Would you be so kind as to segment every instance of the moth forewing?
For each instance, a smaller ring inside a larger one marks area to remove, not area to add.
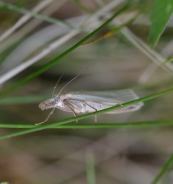
[[[103,91],[90,91],[72,92],[64,94],[65,98],[73,105],[73,104],[78,103],[78,106],[81,106],[81,111],[77,110],[77,113],[87,113],[101,110],[118,105],[120,105],[127,102],[138,99],[139,98],[135,93],[134,91],[130,89],[126,89],[126,90]],[[123,107],[119,109],[112,111],[106,113],[110,114],[124,113],[126,112],[135,111],[139,109],[140,109],[143,104],[142,102],[135,104],[127,106],[128,107]],[[74,105],[74,109],[75,111],[75,107]]]

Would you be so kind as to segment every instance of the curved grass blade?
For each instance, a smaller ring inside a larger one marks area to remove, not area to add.
[[[34,128],[29,129],[15,132],[11,133],[8,133],[0,136],[0,139],[10,138],[13,137],[26,134],[49,128],[53,128],[60,125],[66,124],[72,122],[76,122],[74,121],[79,120],[87,118],[98,114],[102,114],[112,110],[115,110],[124,107],[141,102],[153,99],[163,95],[167,94],[171,92],[173,92],[173,88],[171,88],[169,89],[152,95],[146,96],[146,97],[135,100],[116,106],[99,111],[93,113],[85,114],[80,116],[67,119],[58,122],[47,124],[42,124],[44,125],[37,126]]]
[[[38,70],[34,73],[28,76],[14,85],[10,87],[4,91],[0,93],[0,98],[1,98],[18,88],[31,80],[35,77],[42,73],[51,67],[56,63],[62,58],[64,57],[75,49],[94,35],[108,24],[118,15],[126,10],[129,6],[129,4],[126,5],[118,11],[110,18],[108,20],[95,30],[81,40],[67,50],[52,60],[48,63],[47,63],[41,67],[42,68]]]
[[[166,25],[170,18],[173,12],[173,1],[171,0],[154,0],[154,2],[150,18],[152,23],[149,35],[149,42],[153,48],[157,43],[160,37],[166,26]]]

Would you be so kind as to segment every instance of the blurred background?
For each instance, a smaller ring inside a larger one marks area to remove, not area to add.
[[[157,127],[142,127],[137,128],[101,129],[80,129],[76,128],[70,129],[57,128],[44,130],[8,139],[0,140],[0,182],[5,182],[16,184],[40,183],[45,184],[97,184],[146,184],[151,183],[173,151],[173,131],[171,126]],[[58,85],[55,94],[57,94],[66,83],[88,67],[80,76],[66,87],[64,92],[87,90],[92,91],[100,91],[132,88],[141,98],[156,93],[172,87],[172,64],[159,65],[172,55],[172,19],[155,49],[151,49],[147,42],[150,26],[149,18],[151,2],[141,0],[133,2],[129,10],[112,21],[110,26],[104,28],[89,40],[100,38],[112,27],[123,24],[134,18],[135,20],[110,37],[105,39],[79,47],[61,59],[52,67],[0,100],[0,124],[20,124],[33,125],[42,121],[47,117],[50,111],[42,111],[38,108],[38,104],[52,96],[53,87],[64,71],[65,73]],[[0,79],[1,91],[7,89],[41,68],[44,64],[49,62],[72,46],[104,22],[108,16],[118,10],[126,0],[94,0],[71,1],[63,0],[38,0],[34,1],[28,0],[22,1],[6,0],[5,3],[11,3],[12,7],[7,4],[0,4]],[[173,117],[172,108],[172,93],[145,102],[143,107],[137,112],[114,115],[104,114],[98,115],[98,123],[117,123],[171,121]],[[68,118],[73,117],[73,114],[57,109],[47,123],[58,121]],[[171,169],[163,177],[161,183],[173,183],[173,173]],[[79,124],[86,123],[94,123],[94,117],[79,120]],[[0,128],[0,134],[9,133],[19,129]],[[33,15],[31,11],[39,13]],[[54,18],[49,20],[46,18]]]

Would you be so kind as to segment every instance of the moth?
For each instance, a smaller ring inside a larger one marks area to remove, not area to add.
[[[53,95],[52,98],[42,102],[39,104],[39,108],[42,110],[52,109],[47,118],[42,122],[35,125],[41,124],[47,121],[56,108],[60,109],[67,112],[72,112],[76,118],[79,113],[89,113],[94,112],[108,108],[128,102],[139,98],[133,90],[129,89],[120,90],[106,91],[88,91],[70,92],[61,94],[62,90],[73,80],[77,77],[78,76],[76,76],[62,88],[58,95]],[[134,111],[140,109],[143,104],[144,103],[140,102],[139,103],[131,105],[124,107],[123,106],[119,109],[108,112],[106,113],[109,114],[116,114]],[[57,87],[55,85],[54,89]]]

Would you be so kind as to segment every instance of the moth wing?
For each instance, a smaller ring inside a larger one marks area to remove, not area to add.
[[[133,90],[129,89],[124,89],[126,90],[121,90],[109,91],[109,94],[105,94],[103,93],[105,92],[100,92],[104,94],[102,95],[109,97],[108,96],[112,98],[116,98],[116,100],[118,100],[120,104],[124,103],[138,99],[140,98],[138,96]],[[129,112],[139,110],[143,105],[143,103],[142,102],[138,102],[140,103],[130,105],[113,111],[107,112],[109,114],[115,114]]]
[[[123,103],[131,101],[139,98],[133,90],[129,89],[124,89],[126,90],[122,90],[104,91],[85,91],[73,92],[67,93],[65,94],[66,98],[75,99],[86,101],[101,102],[119,103]]]
[[[104,91],[88,91],[72,92],[65,94],[66,98],[72,99],[76,101],[78,100],[81,101],[86,102],[91,105],[92,104],[97,103],[104,104],[106,108],[120,104],[122,104],[130,101],[135,100],[139,98],[134,91],[130,89],[127,89],[125,90]],[[139,109],[140,109],[143,104],[141,101],[140,103],[134,104],[123,108],[123,107],[114,111],[107,112],[110,114],[122,113],[126,112],[135,111]]]
[[[125,89],[127,90],[121,90],[109,91],[110,93],[109,92],[109,97],[114,98],[116,98],[120,103],[120,104],[124,103],[138,99],[140,98],[138,96],[133,90],[129,89]],[[142,102],[138,102],[140,103],[130,105],[113,111],[107,112],[107,114],[115,114],[129,112],[139,110],[143,104]],[[105,96],[108,94],[104,94]]]
[[[83,108],[84,103],[85,105],[85,101],[76,99],[65,99],[64,102],[65,100],[66,104],[70,106],[74,111],[74,112],[78,113],[82,112]]]
[[[100,103],[105,102],[116,103],[120,102],[115,98],[111,98],[113,97],[107,94],[108,92],[92,91],[80,91],[78,92],[71,92],[64,94],[66,100],[67,99],[72,99],[86,101],[90,101],[99,103],[100,101]]]
[[[101,110],[117,105],[117,103],[101,102],[86,101],[74,99],[67,99],[66,101],[73,109],[76,113],[86,113],[95,112]]]

